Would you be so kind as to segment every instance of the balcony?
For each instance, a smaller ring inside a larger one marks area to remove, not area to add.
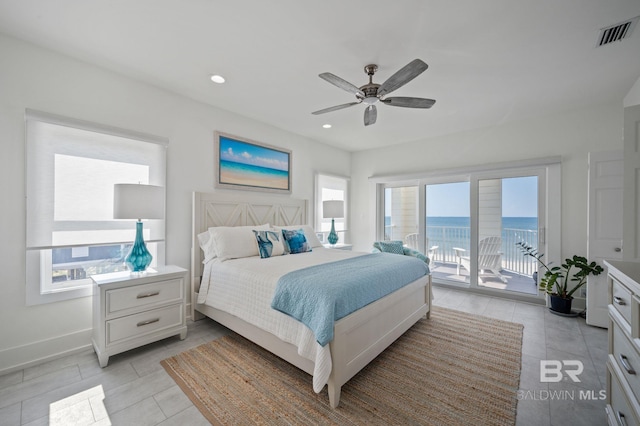
[[[523,242],[533,246],[537,245],[538,237],[538,230],[509,228],[502,228],[501,271],[504,281],[493,275],[479,271],[479,286],[534,295],[538,294],[537,287],[531,275],[538,269],[535,260],[522,254],[516,243]],[[432,273],[434,278],[454,282],[470,284],[470,272],[463,267],[459,267],[454,248],[464,248],[469,254],[470,228],[462,227],[435,226],[427,227],[428,247],[438,246],[432,253]]]
[[[477,286],[532,295],[538,295],[538,290],[532,276],[537,269],[537,265],[535,260],[522,254],[516,243],[523,242],[532,246],[537,246],[538,236],[538,231],[533,229],[502,228],[501,262],[502,266],[500,273],[503,277],[504,281],[492,274],[479,271],[480,281]],[[427,226],[427,250],[431,259],[431,271],[434,279],[455,284],[470,285],[470,272],[462,266],[459,267],[454,248],[464,248],[469,255],[470,251],[470,228],[454,226]],[[388,226],[386,235],[395,239],[403,239],[392,226]]]

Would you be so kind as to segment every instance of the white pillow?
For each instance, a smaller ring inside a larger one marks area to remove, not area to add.
[[[201,248],[204,254],[204,258],[203,263],[207,263],[216,257],[216,252],[214,242],[211,234],[209,230],[204,232],[197,235],[198,240]]]
[[[253,230],[270,230],[270,224],[263,224],[265,225],[253,226],[225,227],[217,227],[209,228],[217,256],[220,261],[231,259],[256,256],[259,255],[258,247]]]
[[[287,226],[274,226],[272,227],[280,233],[282,229],[291,230],[295,230],[302,229],[304,233],[308,243],[310,247],[314,248],[315,247],[319,247],[324,246],[318,238],[313,228],[309,225],[289,225]]]

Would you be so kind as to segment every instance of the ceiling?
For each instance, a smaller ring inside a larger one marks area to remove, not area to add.
[[[286,0],[186,0],[0,0],[0,32],[59,52],[188,97],[352,152],[501,124],[510,121],[608,102],[620,102],[640,75],[640,24],[626,40],[596,48],[599,29],[640,15],[640,0],[459,0],[455,1],[415,0],[332,0],[316,1]],[[366,128],[363,123],[364,104],[321,115],[314,115],[310,112],[355,100],[354,96],[320,79],[317,74],[328,71],[360,87],[369,81],[362,68],[371,62],[379,66],[373,82],[381,83],[416,57],[428,63],[429,69],[391,95],[432,98],[438,100],[431,109],[410,109],[379,105],[377,123]],[[208,79],[213,74],[222,74],[228,82],[219,86]],[[322,129],[324,123],[333,124],[331,129]]]

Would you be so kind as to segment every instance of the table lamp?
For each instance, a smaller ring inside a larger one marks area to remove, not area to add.
[[[153,257],[147,248],[143,238],[143,226],[142,219],[162,219],[164,216],[165,205],[164,200],[164,187],[150,185],[136,184],[114,184],[114,219],[137,219],[135,240],[130,252],[124,260],[131,272],[139,273],[144,272],[151,263]]]
[[[335,245],[338,241],[338,236],[335,230],[334,219],[337,218],[344,218],[344,202],[341,200],[328,200],[323,202],[323,218],[331,218],[331,230],[328,236],[328,240],[331,245]]]

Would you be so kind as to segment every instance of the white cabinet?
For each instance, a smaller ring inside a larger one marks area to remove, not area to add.
[[[606,408],[609,425],[640,425],[640,267],[640,263],[608,260],[604,262],[608,268],[609,354],[607,364],[607,404]]]
[[[139,274],[133,274],[127,271],[93,276],[93,335],[92,342],[102,368],[106,366],[110,356],[171,336],[179,334],[181,339],[186,338],[186,270],[176,266],[165,266]]]

